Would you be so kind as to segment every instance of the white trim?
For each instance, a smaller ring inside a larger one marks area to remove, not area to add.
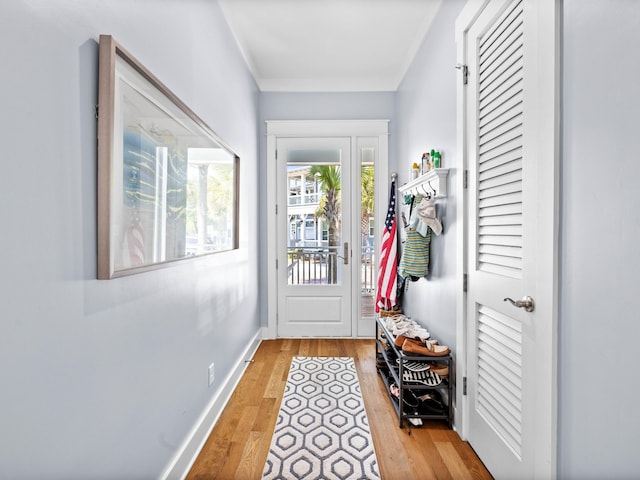
[[[267,134],[267,166],[266,171],[267,191],[267,325],[263,328],[264,338],[277,338],[277,328],[278,280],[275,265],[277,254],[277,220],[275,210],[277,199],[277,170],[276,154],[277,138],[349,137],[354,145],[359,137],[377,137],[379,161],[375,170],[375,199],[376,251],[379,251],[379,229],[386,215],[389,188],[388,153],[389,120],[384,119],[372,120],[266,120]],[[357,337],[357,327],[352,328],[352,338]]]
[[[464,172],[468,169],[467,150],[465,141],[466,131],[466,111],[465,106],[466,88],[462,81],[463,70],[459,70],[456,88],[457,108],[456,123],[456,132],[458,156],[456,166],[457,173],[456,180],[458,218],[456,235],[459,240],[456,247],[456,329],[457,333],[456,342],[456,401],[455,428],[462,439],[466,440],[468,432],[468,417],[466,413],[469,407],[467,403],[468,397],[464,395],[462,386],[467,373],[466,295],[463,289],[463,279],[466,272],[467,253],[466,248],[466,237],[468,220],[467,215],[467,191],[464,187]],[[455,21],[455,32],[457,59],[458,65],[467,65],[466,38],[468,31],[489,2],[489,0],[469,0]]]
[[[459,47],[464,40],[468,31],[486,7],[490,0],[467,0],[467,2],[460,14],[456,19],[455,26],[455,40]],[[458,56],[457,59],[460,63],[466,60],[466,53],[463,57]],[[458,54],[460,53],[460,49],[458,47]]]
[[[560,72],[561,0],[535,0],[537,12],[537,22],[532,33],[537,37],[531,42],[536,45],[538,75],[530,82],[531,88],[538,88],[538,97],[548,100],[536,105],[536,129],[538,136],[532,141],[539,145],[547,146],[549,161],[538,164],[537,178],[539,195],[545,200],[538,202],[538,231],[551,225],[553,235],[545,235],[537,241],[536,266],[538,270],[536,291],[540,297],[549,300],[544,304],[537,303],[538,316],[549,320],[537,324],[536,328],[543,332],[541,337],[552,339],[548,349],[549,355],[541,355],[537,364],[542,372],[551,372],[550,375],[536,374],[535,403],[542,406],[541,411],[549,413],[536,420],[539,434],[534,440],[536,453],[542,461],[535,461],[534,478],[553,479],[557,477],[557,459],[558,337],[558,259],[560,226],[559,222],[560,148]],[[528,4],[534,0],[525,0],[525,8],[532,6]]]
[[[277,256],[277,231],[275,206],[277,203],[276,175],[277,171],[276,166],[276,143],[277,137],[273,134],[269,134],[269,124],[267,121],[267,142],[266,146],[267,150],[266,182],[267,220],[267,236],[266,240],[267,264],[267,283],[266,287],[267,293],[266,297],[267,303],[267,326],[263,328],[264,339],[275,339],[277,336],[277,284],[277,271],[275,267],[275,263]]]
[[[184,479],[187,475],[214,427],[249,364],[247,360],[252,359],[262,340],[262,332],[260,329],[250,341],[232,370],[224,379],[221,386],[215,394],[189,433],[180,447],[159,478],[163,480],[171,480]]]
[[[534,38],[528,42],[536,47],[534,60],[539,71],[535,78],[529,79],[531,88],[537,89],[538,97],[549,100],[536,105],[535,128],[537,135],[533,140],[540,145],[547,145],[551,160],[536,171],[538,186],[545,188],[544,201],[538,202],[538,222],[546,228],[552,223],[553,234],[545,237],[537,244],[536,263],[539,279],[547,278],[552,281],[539,281],[536,288],[542,298],[552,299],[544,305],[536,304],[537,314],[549,321],[537,323],[536,329],[545,330],[541,337],[551,338],[550,355],[541,355],[537,361],[541,371],[552,372],[547,376],[538,374],[535,379],[535,402],[543,406],[542,410],[550,413],[537,420],[538,434],[529,441],[535,442],[535,464],[534,478],[552,479],[557,477],[557,419],[558,299],[559,202],[560,116],[560,66],[561,0],[525,0],[525,8],[535,7],[537,14],[536,22],[530,32]],[[459,154],[457,164],[457,203],[460,217],[457,226],[458,244],[456,250],[457,271],[456,276],[456,348],[457,354],[456,427],[461,439],[467,440],[470,405],[467,397],[462,395],[462,382],[467,373],[469,359],[466,354],[467,334],[466,295],[463,291],[462,283],[467,261],[467,211],[468,193],[463,187],[464,171],[468,168],[467,147],[465,140],[466,121],[465,100],[466,92],[461,80],[457,83],[457,147]],[[469,52],[465,50],[467,33],[491,0],[469,0],[455,22],[457,64],[467,65]]]
[[[370,136],[387,135],[389,120],[293,120],[295,121],[283,120],[279,121],[267,120],[267,136],[272,135],[278,137],[312,137],[335,136]]]

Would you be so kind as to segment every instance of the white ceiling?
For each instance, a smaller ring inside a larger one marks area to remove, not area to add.
[[[223,12],[239,44],[247,64],[262,91],[312,92],[395,91],[404,76],[435,16],[442,0],[219,0]]]

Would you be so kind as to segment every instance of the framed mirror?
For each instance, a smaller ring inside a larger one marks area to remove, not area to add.
[[[98,279],[109,279],[170,265],[172,262],[238,249],[238,186],[239,158],[201,119],[109,35],[100,35],[98,129]]]

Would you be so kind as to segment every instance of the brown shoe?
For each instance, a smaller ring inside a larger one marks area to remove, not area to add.
[[[394,342],[397,347],[402,347],[403,343],[408,338],[402,335],[398,335],[395,340]]]
[[[403,345],[405,340],[409,340],[416,343],[422,346],[424,341],[419,339],[420,338],[412,338],[406,337],[403,335],[398,335],[395,340],[395,342],[394,342],[396,346],[401,348]],[[429,340],[432,344],[436,345],[438,344],[438,340]]]
[[[429,370],[437,374],[442,377],[447,377],[449,372],[449,369],[447,365],[433,362],[435,363],[429,363]]]
[[[405,339],[405,340],[402,346],[402,350],[407,353],[411,353],[428,356],[445,356],[449,354],[450,350],[448,347],[435,344],[429,341],[422,342],[411,339]]]

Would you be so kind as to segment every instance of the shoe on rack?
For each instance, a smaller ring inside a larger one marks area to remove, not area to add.
[[[429,365],[429,370],[437,374],[441,377],[447,377],[449,373],[449,369],[447,365],[434,362],[430,362]]]
[[[429,339],[430,335],[426,328],[420,326],[416,324],[411,327],[403,334],[407,337],[416,339],[425,340]]]
[[[427,392],[429,393],[425,393],[419,396],[418,398],[420,401],[433,400],[441,404],[442,406],[445,403],[442,396],[441,392],[438,390],[431,390]]]
[[[449,347],[439,345],[428,340],[422,342],[407,338],[406,338],[402,346],[402,350],[406,353],[430,356],[447,356],[450,352]]]
[[[416,395],[411,390],[405,389],[403,393],[403,403],[407,406],[412,408],[416,408],[420,405],[420,401]]]
[[[403,367],[414,372],[418,372],[428,370],[430,369],[430,363],[423,361],[415,361],[403,360]],[[399,366],[401,360],[396,358],[396,362]]]
[[[388,344],[385,350],[388,358],[391,359],[393,359],[397,357],[397,355],[392,345],[390,344]]]
[[[439,391],[434,390],[417,398],[420,400],[419,410],[422,414],[433,415],[441,415],[446,413],[448,408],[447,404],[443,399]]]
[[[424,371],[418,371],[418,372],[405,369],[403,372],[403,381],[407,383],[420,384],[432,387],[439,386],[442,382],[441,376],[435,373],[430,370]]]
[[[406,321],[401,321],[396,323],[392,326],[390,330],[392,334],[396,336],[404,334],[414,327],[414,324],[409,320],[404,320]]]
[[[397,315],[389,316],[384,319],[383,322],[389,331],[393,331],[397,324],[405,324],[411,321],[405,316],[401,314]]]
[[[444,405],[437,401],[433,399],[428,399],[421,402],[418,408],[419,412],[424,415],[444,415],[447,409]]]
[[[392,395],[397,398],[399,398],[399,389],[394,383],[390,383],[389,386],[389,390]]]

